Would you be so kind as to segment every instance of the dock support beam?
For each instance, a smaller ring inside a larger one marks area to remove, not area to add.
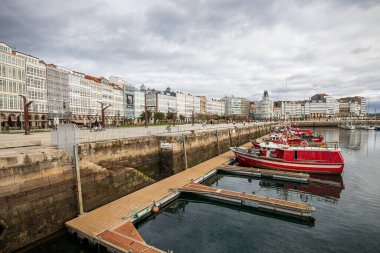
[[[183,133],[182,135],[183,146],[184,152],[185,168],[186,169],[188,169],[187,152],[186,147],[186,137]]]
[[[219,137],[218,130],[216,130],[216,134],[217,144],[218,153],[220,156],[220,150]]]
[[[74,145],[74,159],[76,174],[77,192],[78,201],[79,215],[81,215],[84,213],[83,208],[83,203],[82,194],[81,183],[80,170],[79,161],[78,150],[78,146],[76,145]]]

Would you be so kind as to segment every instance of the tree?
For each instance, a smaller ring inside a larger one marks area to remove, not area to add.
[[[148,122],[149,124],[149,120],[150,120],[152,116],[152,112],[148,110],[147,113]],[[138,117],[142,120],[145,120],[145,112],[143,111],[140,115],[140,117]]]
[[[185,119],[185,115],[184,117],[181,113],[181,115],[179,115],[179,119],[181,120],[182,123]]]
[[[174,117],[174,113],[172,112],[168,112],[166,115],[166,120],[168,121],[172,121]]]
[[[157,112],[155,113],[154,114],[154,120],[155,124],[157,120],[158,121],[160,122],[164,120],[165,118],[165,114],[161,112]]]

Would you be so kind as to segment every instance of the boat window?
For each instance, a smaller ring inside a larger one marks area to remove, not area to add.
[[[294,151],[294,159],[297,160],[298,158],[298,151]]]

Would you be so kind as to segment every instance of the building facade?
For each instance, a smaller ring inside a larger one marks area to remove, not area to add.
[[[15,54],[9,46],[1,42],[0,45],[0,125],[3,129],[7,125],[11,128],[21,128],[22,124],[23,105],[21,97],[19,95],[27,96],[26,77],[26,65],[25,58]]]
[[[249,116],[249,100],[243,98],[231,96],[229,97],[225,96],[227,97],[225,97],[221,99],[224,103],[225,107],[225,115],[231,119],[233,120],[236,119],[240,119],[247,120]]]
[[[47,116],[48,110],[47,103],[46,68],[45,64],[37,58],[20,52],[15,51],[15,54],[20,57],[24,58],[26,65],[26,82],[27,96],[29,100],[33,101],[29,109],[30,113],[30,119],[32,128],[43,128],[47,127],[48,121]]]
[[[221,100],[213,99],[206,99],[206,113],[207,115],[211,115],[224,116],[225,114],[225,102]]]
[[[269,94],[267,90],[265,90],[261,101],[258,101],[256,107],[256,111],[255,118],[263,120],[272,119],[274,114],[273,109],[274,111],[274,103],[272,99],[270,99]]]
[[[61,123],[68,118],[67,112],[71,111],[70,110],[69,95],[69,71],[52,64],[46,64],[47,69],[46,72],[47,73],[46,80],[47,87],[48,113],[49,126],[51,126],[54,120],[58,121]]]

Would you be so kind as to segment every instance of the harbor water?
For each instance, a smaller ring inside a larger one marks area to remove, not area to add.
[[[256,194],[262,196],[309,204],[315,207],[314,222],[305,223],[296,218],[286,217],[270,214],[251,208],[243,208],[236,205],[224,204],[190,196],[186,196],[173,202],[160,213],[136,224],[137,229],[147,243],[163,250],[173,250],[173,252],[380,252],[380,131],[352,130],[345,130],[334,128],[313,129],[325,136],[326,141],[339,141],[345,161],[345,167],[343,177],[318,177],[319,183],[306,184],[277,181],[266,179],[233,176],[225,174],[218,174],[208,180],[205,184],[218,188]],[[77,240],[65,233],[27,251],[31,252],[93,252],[95,249],[79,244]]]

